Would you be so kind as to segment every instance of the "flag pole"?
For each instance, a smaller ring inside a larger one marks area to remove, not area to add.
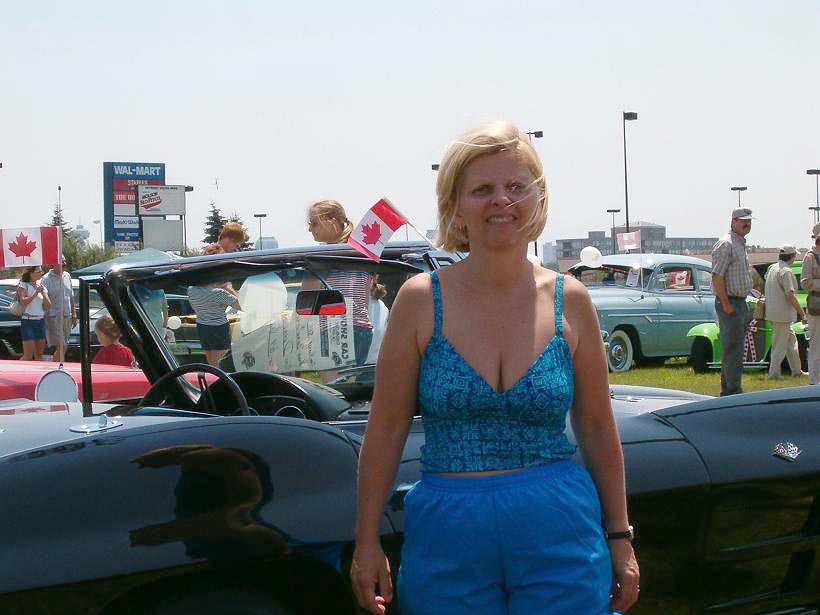
[[[384,201],[388,203],[391,208],[401,215],[405,222],[406,228],[406,238],[410,239],[407,234],[407,227],[409,227],[416,231],[419,236],[431,247],[437,249],[437,247],[427,238],[426,234],[421,233],[417,227],[411,223],[408,217],[386,197],[382,197]]]

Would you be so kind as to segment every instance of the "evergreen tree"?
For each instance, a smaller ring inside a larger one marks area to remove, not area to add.
[[[205,234],[205,238],[201,241],[206,244],[210,244],[217,241],[222,228],[228,219],[223,216],[219,208],[212,202],[210,203],[211,209],[209,215],[206,219],[204,228]]]
[[[62,230],[63,237],[64,239],[70,235],[72,229],[66,222],[59,204],[55,204],[51,220],[46,226],[59,226]]]
[[[248,230],[236,212],[234,212],[230,217],[228,221],[233,222],[239,223],[242,227],[244,232],[245,238],[244,242],[238,248],[239,251],[249,250],[253,250],[253,244],[249,240],[249,235]]]

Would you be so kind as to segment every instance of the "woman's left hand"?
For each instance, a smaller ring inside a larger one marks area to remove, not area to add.
[[[613,585],[611,591],[611,606],[612,610],[623,612],[629,609],[638,599],[640,575],[638,564],[631,543],[626,540],[608,540],[610,550],[613,573]]]

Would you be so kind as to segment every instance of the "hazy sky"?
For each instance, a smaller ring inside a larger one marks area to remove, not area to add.
[[[612,224],[606,209],[624,205],[622,111],[637,111],[640,119],[627,125],[630,219],[666,224],[669,236],[715,236],[726,230],[736,198],[731,185],[747,185],[742,201],[756,212],[750,244],[808,246],[816,181],[804,171],[820,167],[820,3],[815,1],[565,2],[466,1],[346,2],[143,1],[139,2],[0,2],[0,227],[39,225],[50,219],[59,186],[68,223],[89,226],[94,241],[100,236],[92,221],[102,216],[102,161],[166,162],[166,182],[194,185],[188,196],[188,242],[198,246],[210,202],[243,218],[254,240],[259,230],[253,212],[267,212],[262,233],[276,236],[282,246],[309,243],[304,210],[313,200],[335,197],[355,220],[377,199],[386,195],[423,230],[435,224],[434,164],[451,138],[480,121],[502,118],[545,135],[535,142],[547,169],[552,211],[542,240],[582,236]]]

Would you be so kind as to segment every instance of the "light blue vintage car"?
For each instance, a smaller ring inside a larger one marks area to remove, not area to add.
[[[693,326],[715,318],[714,297],[711,286],[711,263],[703,259],[673,254],[620,254],[603,257],[601,266],[595,268],[579,263],[569,269],[570,273],[581,280],[588,288],[599,317],[601,329],[609,332],[608,364],[611,371],[620,372],[627,371],[635,364],[659,364],[671,357],[689,356],[693,340],[686,335]]]

